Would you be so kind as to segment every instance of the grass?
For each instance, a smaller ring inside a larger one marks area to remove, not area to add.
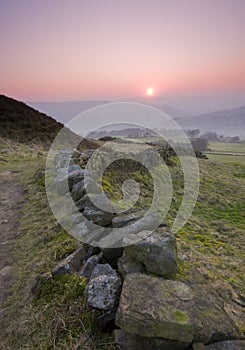
[[[245,154],[244,156],[236,155],[217,154],[209,154],[207,155],[209,159],[209,160],[215,162],[232,164],[237,165],[245,165]]]
[[[209,159],[214,162],[223,163],[227,163],[237,165],[245,165],[245,143],[235,143],[215,142],[209,142],[209,147],[210,151],[215,153],[209,153],[207,154]]]
[[[8,170],[19,171],[18,175],[26,192],[25,201],[21,217],[21,234],[11,247],[11,252],[15,254],[16,260],[12,270],[12,276],[13,282],[10,296],[5,305],[8,311],[5,320],[5,331],[0,338],[0,348],[9,349],[82,349],[86,350],[95,349],[115,349],[111,334],[101,333],[95,321],[98,314],[87,306],[84,294],[85,281],[79,276],[60,276],[52,278],[50,272],[60,259],[64,258],[78,247],[78,242],[64,231],[53,216],[47,201],[44,184],[44,176],[45,156],[35,155],[30,156],[23,148],[18,150],[24,155],[18,159],[18,154],[10,154],[6,155],[7,162],[1,162],[0,171]]]
[[[245,143],[236,143],[218,142],[209,142],[209,149],[212,151],[220,152],[237,153],[244,153],[245,156]]]
[[[83,294],[85,283],[83,279],[77,276],[59,276],[55,278],[50,278],[50,272],[59,260],[71,252],[78,246],[78,242],[70,236],[58,225],[49,208],[45,193],[43,171],[45,163],[45,154],[24,145],[11,143],[12,151],[6,151],[4,156],[7,162],[1,162],[0,171],[9,170],[18,171],[26,193],[21,222],[22,233],[12,247],[17,260],[13,270],[13,284],[12,295],[7,302],[8,312],[5,333],[0,348],[9,349],[101,349],[115,349],[111,334],[100,333],[95,321],[97,314],[87,307]],[[197,203],[192,216],[184,227],[176,234],[178,250],[178,270],[177,279],[197,283],[210,283],[222,296],[235,321],[244,332],[240,305],[245,299],[245,281],[243,268],[245,224],[243,214],[245,210],[245,166],[241,164],[233,164],[200,159],[200,191]],[[114,201],[122,198],[121,186],[124,180],[131,176],[140,183],[142,193],[137,204],[139,208],[150,205],[153,191],[150,174],[144,171],[118,172],[114,168],[104,173],[103,186],[111,195]],[[182,199],[183,191],[183,175],[177,160],[173,159],[172,166],[169,167],[172,177],[174,189],[174,199],[165,222],[171,226]]]

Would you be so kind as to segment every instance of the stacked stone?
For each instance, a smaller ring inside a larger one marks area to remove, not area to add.
[[[97,322],[103,328],[109,324],[115,325],[115,340],[120,349],[137,350],[238,350],[245,349],[245,342],[235,324],[224,309],[221,297],[209,285],[185,282],[176,280],[177,264],[176,240],[174,234],[168,229],[162,226],[157,229],[149,236],[136,243],[123,248],[112,248],[102,249],[88,245],[83,245],[72,254],[58,264],[53,271],[53,275],[64,273],[75,273],[87,279],[87,285],[85,291],[89,307],[103,311]],[[68,176],[69,187],[75,202],[86,217],[102,226],[111,225],[115,227],[122,227],[140,218],[133,214],[117,217],[96,208],[87,201],[83,169],[72,163]],[[62,193],[62,184],[64,180],[61,176],[57,182],[57,189]],[[61,156],[57,160],[58,168],[62,169],[63,160]]]

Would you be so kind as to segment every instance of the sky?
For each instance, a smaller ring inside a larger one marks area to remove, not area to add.
[[[64,101],[69,100],[123,98],[144,96],[148,88],[153,87],[153,96],[165,96],[201,94],[240,93],[245,92],[245,0],[239,0],[99,0],[36,0],[0,0],[0,93],[19,99],[28,100]]]

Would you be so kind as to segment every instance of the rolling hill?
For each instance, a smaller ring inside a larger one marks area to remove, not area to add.
[[[204,114],[195,117],[185,118],[176,118],[176,120],[183,128],[188,129],[199,129],[203,132],[210,131],[214,132],[228,136],[238,136],[244,139],[245,137],[245,107],[236,108],[227,110]]]

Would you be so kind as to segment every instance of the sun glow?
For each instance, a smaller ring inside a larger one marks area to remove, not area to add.
[[[154,92],[154,91],[153,87],[148,87],[146,90],[147,97],[148,96],[153,96]]]

